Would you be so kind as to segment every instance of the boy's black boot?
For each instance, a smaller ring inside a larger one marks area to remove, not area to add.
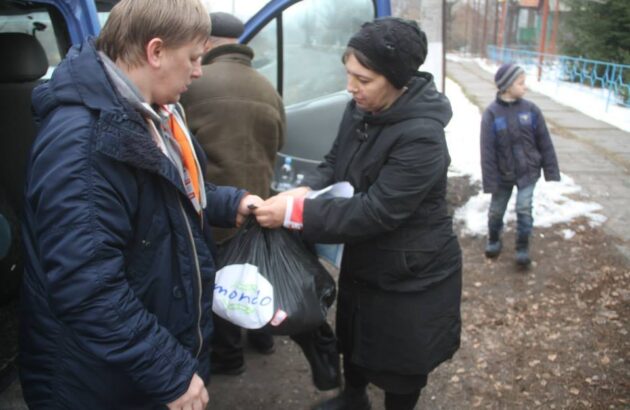
[[[521,267],[527,267],[531,264],[531,260],[529,254],[529,236],[525,235],[518,235],[516,242],[516,264]]]
[[[317,405],[312,409],[317,410],[369,410],[372,408],[367,394],[366,387],[358,388],[346,387],[340,394]]]
[[[488,258],[492,258],[497,257],[500,253],[502,249],[502,243],[500,237],[500,230],[490,229],[488,239],[485,249],[485,256]]]

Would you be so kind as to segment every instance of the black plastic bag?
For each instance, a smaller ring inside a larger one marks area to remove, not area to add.
[[[340,360],[337,345],[337,341],[332,328],[328,323],[324,323],[316,329],[298,334],[291,335],[291,339],[300,347],[310,366],[314,385],[320,390],[324,391],[334,389],[340,387],[341,383]]]
[[[298,234],[284,229],[267,229],[260,226],[251,215],[234,237],[220,250],[218,261],[221,268],[229,265],[248,264],[256,266],[261,275],[270,282],[274,290],[274,310],[286,312],[286,318],[276,325],[266,324],[273,335],[291,335],[311,331],[326,323],[326,316],[328,308],[334,301],[336,293],[335,281],[328,271],[323,267],[315,255],[307,249]]]

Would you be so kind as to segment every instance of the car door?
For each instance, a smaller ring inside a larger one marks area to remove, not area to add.
[[[246,22],[245,32],[239,40],[251,47],[255,54],[253,64],[276,88],[283,98],[287,116],[287,132],[285,145],[279,154],[276,166],[276,176],[286,156],[291,156],[295,174],[306,174],[320,162],[331,147],[344,109],[351,96],[345,91],[346,75],[341,58],[349,39],[360,27],[363,22],[371,20],[377,16],[391,15],[390,0],[277,0],[258,2],[261,7],[257,12],[252,11],[255,0],[232,0],[227,2],[212,2],[212,11],[225,11],[236,15]]]
[[[20,221],[22,213],[24,184],[29,151],[36,134],[36,125],[33,120],[31,109],[31,92],[38,85],[47,79],[73,42],[81,41],[83,37],[96,32],[95,20],[88,18],[84,9],[89,5],[93,9],[93,0],[83,0],[70,3],[62,0],[12,0],[0,2],[0,51],[3,57],[0,67],[0,121],[3,125],[0,135],[0,305],[11,302],[17,296],[23,268],[23,261],[20,243]],[[0,362],[0,369],[5,365]]]

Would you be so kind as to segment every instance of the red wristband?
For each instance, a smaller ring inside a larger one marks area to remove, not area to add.
[[[287,228],[292,229],[301,230],[303,227],[303,215],[304,199],[303,197],[297,198],[291,197],[287,197],[287,207],[285,212],[285,216],[283,226]]]

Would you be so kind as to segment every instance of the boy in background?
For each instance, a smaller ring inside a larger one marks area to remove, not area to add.
[[[486,257],[491,258],[498,256],[502,249],[501,234],[503,226],[503,217],[514,187],[517,187],[516,209],[517,219],[516,252],[516,263],[522,267],[530,266],[529,241],[533,225],[532,205],[534,188],[542,170],[546,181],[560,181],[560,175],[556,154],[543,116],[540,110],[534,103],[523,98],[526,91],[524,70],[515,64],[503,64],[494,75],[498,91],[495,101],[490,104],[483,113],[481,127],[481,155],[483,192],[492,194],[488,215],[488,239],[485,251]]]

